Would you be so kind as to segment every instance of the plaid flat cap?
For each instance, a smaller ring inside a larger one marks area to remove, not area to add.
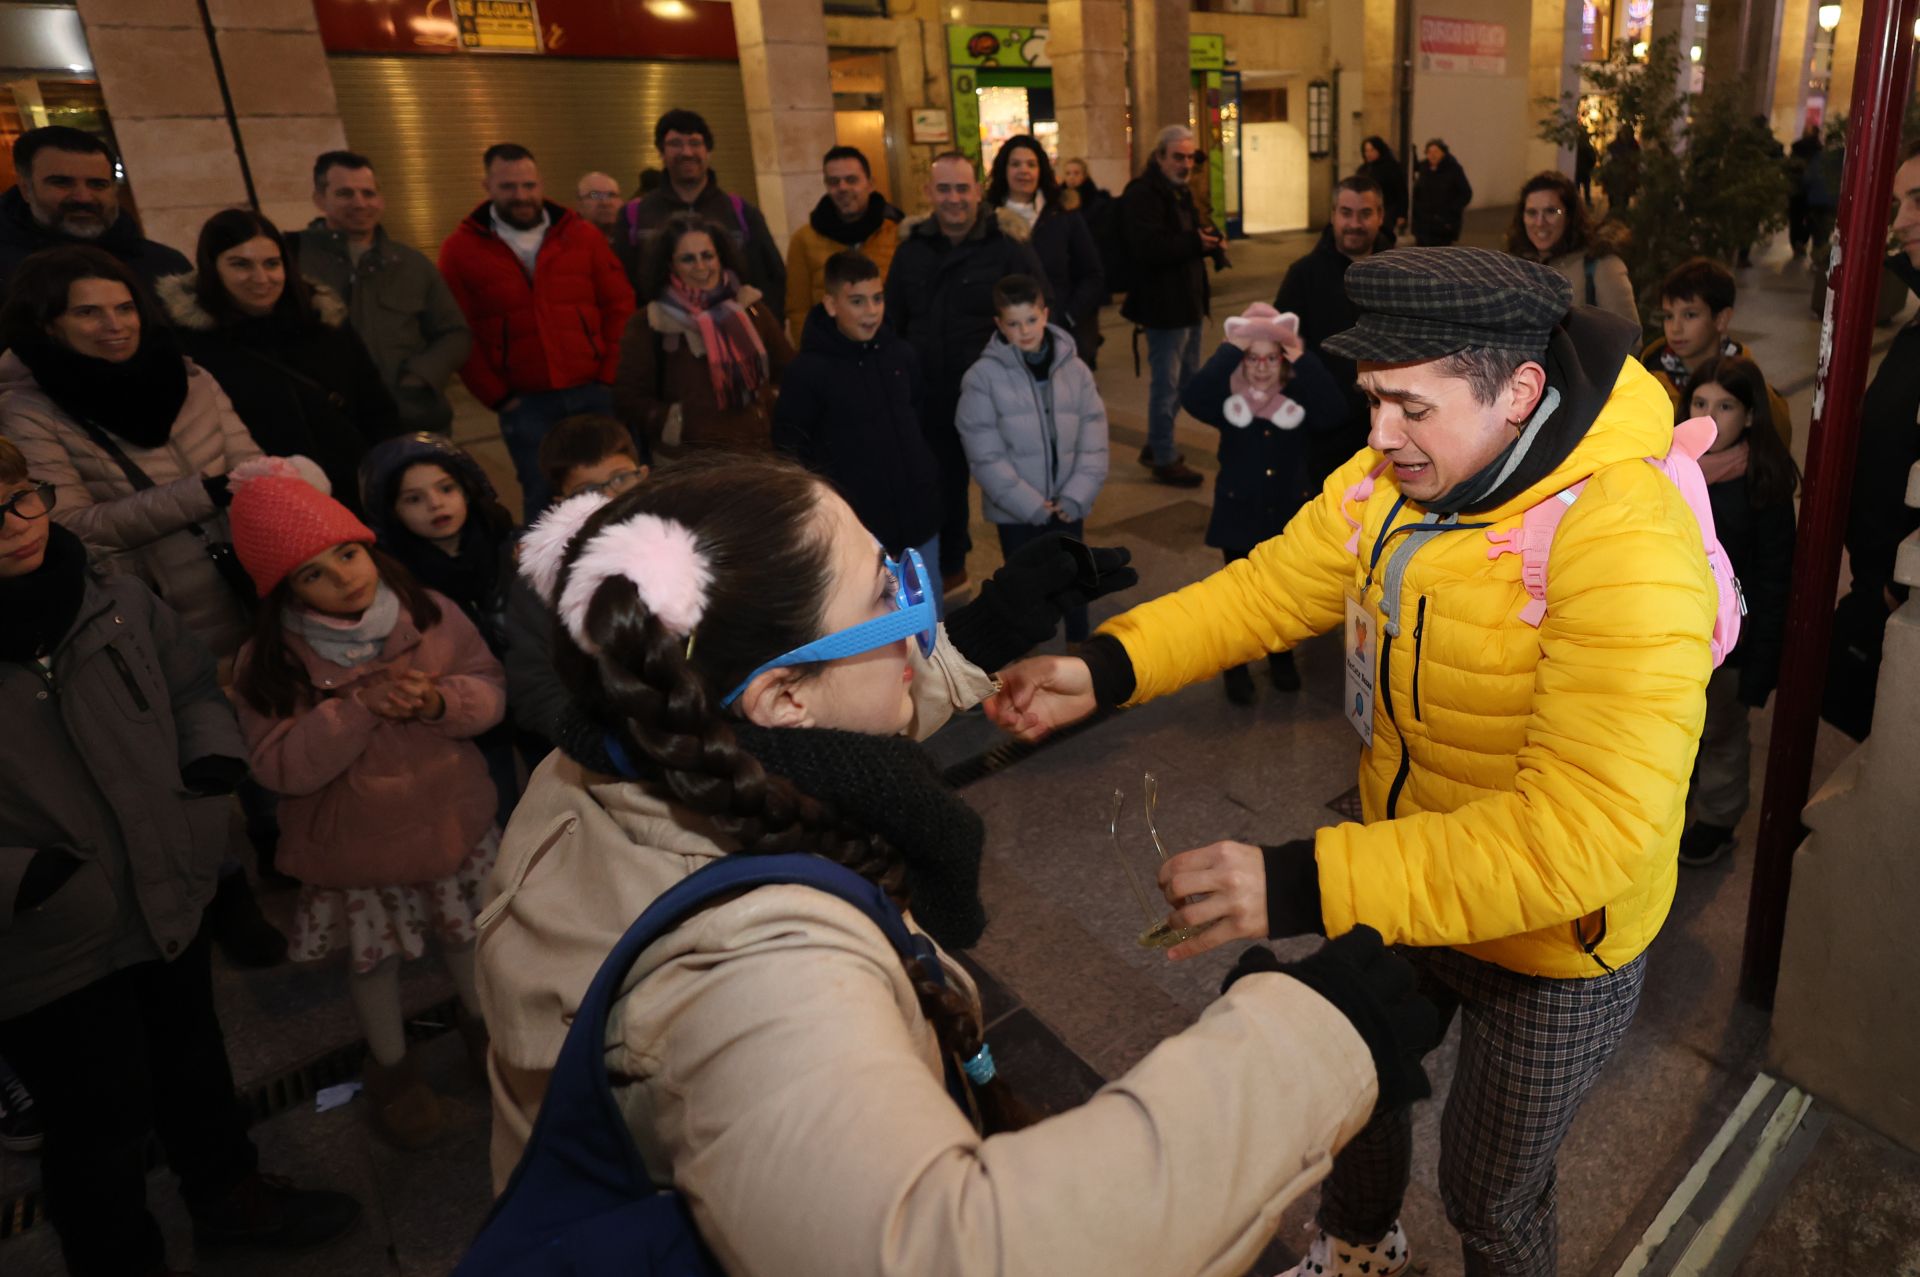
[[[1482,247],[1406,248],[1374,255],[1353,264],[1344,275],[1347,293],[1362,313],[1355,326],[1325,340],[1324,350],[1359,362],[1404,363],[1437,358],[1475,347],[1538,353],[1546,348],[1551,331],[1573,306],[1571,284],[1553,268]]]

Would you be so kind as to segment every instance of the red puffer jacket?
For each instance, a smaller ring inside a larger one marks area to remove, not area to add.
[[[635,306],[632,290],[603,234],[572,212],[550,202],[545,206],[551,221],[537,256],[535,278],[530,281],[513,251],[493,230],[490,203],[484,203],[467,216],[442,245],[437,265],[472,328],[474,345],[460,375],[476,398],[491,408],[520,393],[575,387],[593,381],[613,383],[618,362],[620,338]]]

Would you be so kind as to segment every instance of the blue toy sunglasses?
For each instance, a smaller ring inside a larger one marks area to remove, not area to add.
[[[930,656],[936,644],[938,623],[936,602],[930,590],[923,560],[917,550],[908,549],[901,560],[884,558],[884,566],[895,576],[894,611],[814,640],[774,658],[756,668],[723,698],[722,706],[732,706],[756,677],[772,669],[832,661],[880,648],[913,636],[923,656]]]

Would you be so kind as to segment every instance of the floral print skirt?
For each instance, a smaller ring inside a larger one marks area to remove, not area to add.
[[[289,957],[297,961],[315,961],[344,950],[350,954],[353,973],[366,974],[388,958],[414,959],[424,954],[429,938],[453,949],[473,944],[478,933],[474,922],[481,911],[483,887],[498,855],[499,830],[490,830],[451,875],[427,883],[369,888],[327,888],[302,886],[296,905]]]

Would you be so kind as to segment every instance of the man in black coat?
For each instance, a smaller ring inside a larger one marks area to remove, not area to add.
[[[189,272],[193,266],[179,251],[143,237],[132,219],[120,216],[115,158],[105,142],[92,134],[61,125],[31,129],[18,137],[11,148],[18,184],[0,196],[0,296],[4,296],[13,273],[26,257],[43,249],[80,244],[96,246],[123,262],[151,288],[156,278]]]
[[[1045,281],[1044,269],[1027,241],[1027,224],[1017,215],[983,207],[979,183],[970,158],[952,151],[933,160],[927,191],[933,216],[905,223],[885,283],[886,308],[895,331],[913,346],[926,382],[922,424],[941,469],[943,519],[940,531],[940,570],[949,591],[965,583],[969,533],[969,467],[954,423],[962,378],[995,332],[994,284],[1007,275],[1024,274]]]
[[[1162,128],[1151,160],[1120,196],[1118,217],[1131,265],[1131,285],[1120,313],[1146,331],[1150,369],[1148,440],[1139,457],[1158,481],[1179,487],[1199,487],[1201,475],[1187,466],[1175,447],[1174,430],[1181,390],[1199,368],[1203,328],[1210,311],[1209,258],[1224,262],[1222,234],[1199,214],[1188,185],[1199,149],[1192,130],[1182,124]]]
[[[1342,179],[1335,188],[1331,219],[1315,248],[1288,269],[1274,303],[1277,310],[1298,315],[1300,333],[1308,348],[1317,354],[1347,397],[1348,415],[1342,428],[1315,433],[1310,440],[1309,477],[1316,487],[1364,444],[1371,423],[1367,403],[1357,388],[1357,368],[1353,360],[1322,350],[1325,340],[1355,325],[1360,313],[1345,291],[1345,275],[1352,263],[1392,247],[1390,232],[1384,225],[1383,192],[1376,181],[1363,173]]]
[[[863,254],[849,250],[829,256],[824,266],[824,298],[807,312],[799,352],[783,374],[771,425],[774,446],[830,480],[889,553],[897,556],[909,548],[919,548],[933,566],[942,519],[940,467],[920,425],[921,379],[914,348],[884,325],[886,303],[880,269]]]

